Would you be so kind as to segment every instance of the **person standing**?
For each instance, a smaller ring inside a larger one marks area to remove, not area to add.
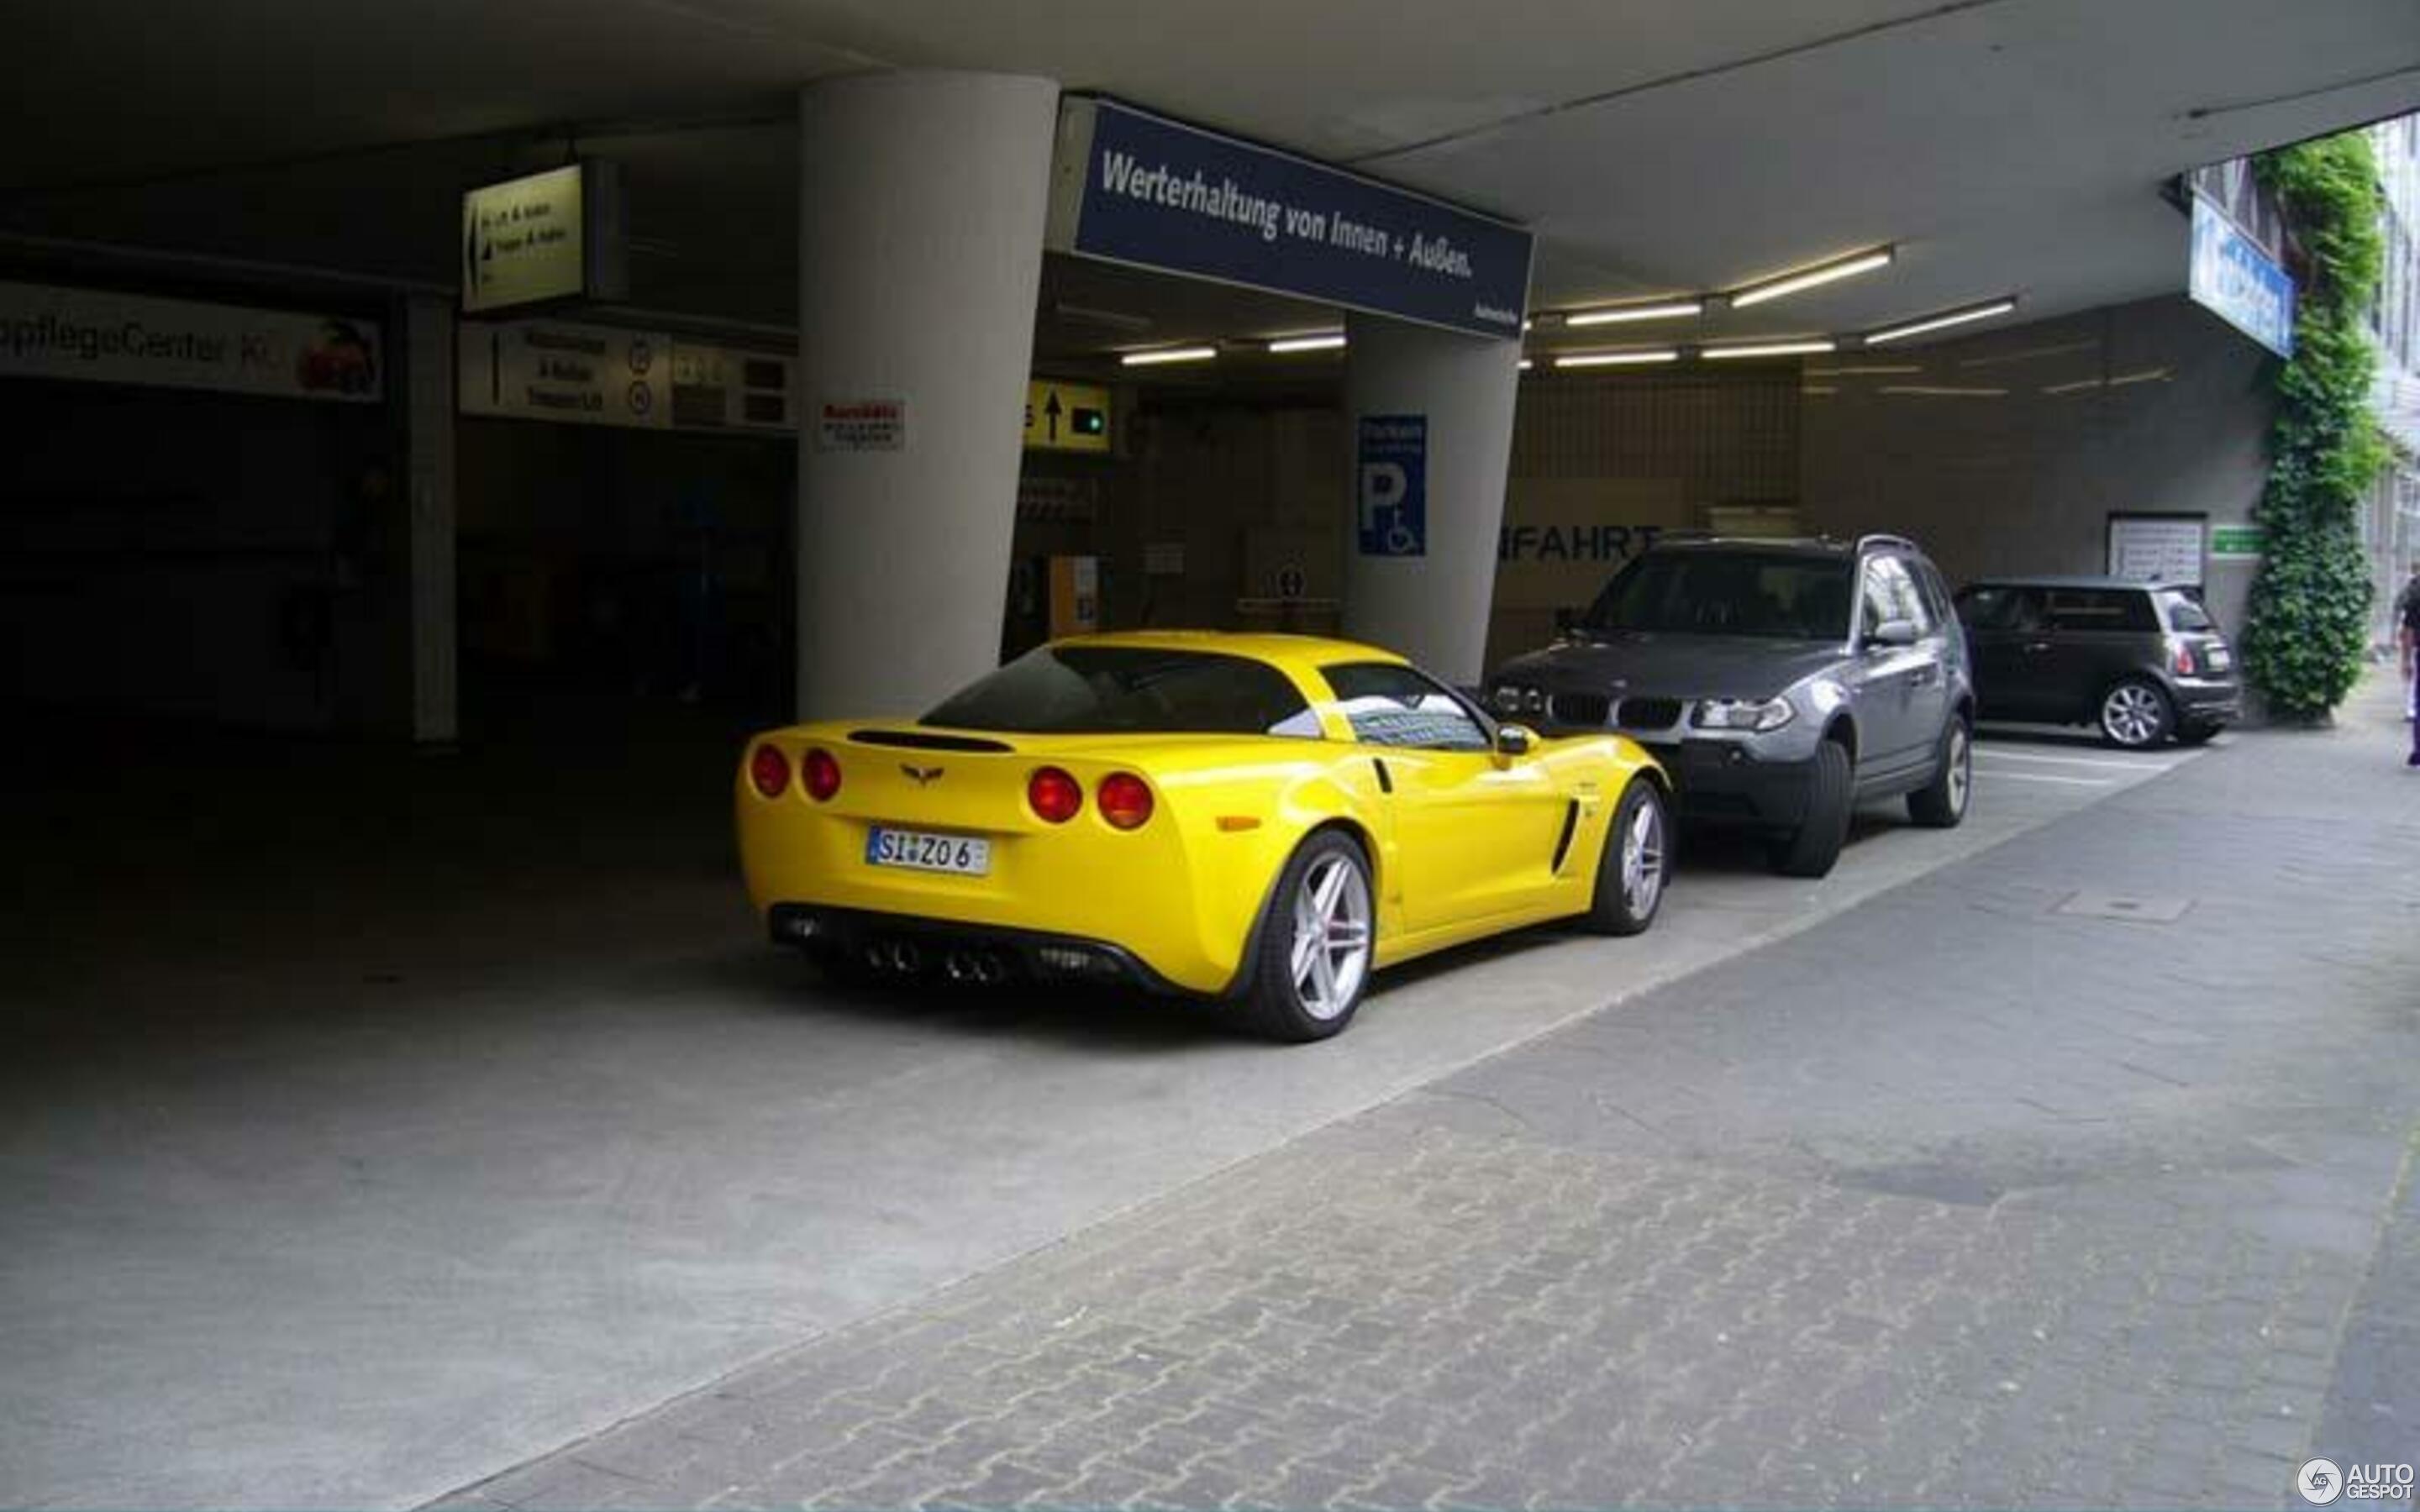
[[[2407,694],[2406,720],[2413,722],[2420,714],[2420,676],[2415,676],[2415,657],[2420,657],[2420,556],[2414,556],[2410,563],[2410,577],[2396,599],[2394,609],[2398,647],[2401,655],[2400,665]],[[2415,740],[2420,740],[2420,732],[2415,732]]]
[[[2413,717],[2420,712],[2420,670],[2414,667],[2420,660],[2420,556],[2411,562],[2411,576],[2396,602],[2400,667],[2407,691],[2407,719],[2412,722],[2412,747],[2406,764],[2420,768],[2420,719]]]

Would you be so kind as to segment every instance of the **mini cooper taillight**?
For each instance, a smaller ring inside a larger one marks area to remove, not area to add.
[[[1029,780],[1028,795],[1030,804],[1035,813],[1049,824],[1064,824],[1080,812],[1083,801],[1082,788],[1071,775],[1056,767],[1046,766],[1035,770]]]
[[[759,745],[752,754],[749,764],[751,781],[760,795],[768,798],[777,797],[786,787],[790,778],[790,764],[777,748],[769,745]]]
[[[828,801],[837,794],[842,784],[842,772],[837,760],[829,752],[820,748],[809,748],[803,757],[801,781],[808,795],[817,802]]]
[[[1097,802],[1102,816],[1111,826],[1123,830],[1137,829],[1151,818],[1155,805],[1152,790],[1141,779],[1130,773],[1115,773],[1102,779],[1097,791]]]

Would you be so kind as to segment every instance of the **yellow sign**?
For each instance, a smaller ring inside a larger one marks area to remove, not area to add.
[[[462,214],[463,310],[473,313],[579,295],[585,291],[583,171],[576,165],[472,190],[464,194]]]
[[[1107,454],[1111,448],[1109,419],[1109,393],[1106,388],[1047,380],[1030,381],[1025,411],[1024,447],[1032,449]]]

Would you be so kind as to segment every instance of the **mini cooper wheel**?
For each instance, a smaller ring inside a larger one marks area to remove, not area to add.
[[[1912,820],[1919,825],[1939,828],[1954,827],[1963,820],[1971,793],[1972,776],[1972,739],[1968,721],[1962,716],[1954,715],[1943,735],[1940,762],[1933,779],[1925,787],[1908,794],[1907,804]]]
[[[1359,846],[1341,832],[1315,833],[1291,857],[1272,892],[1244,1006],[1253,1026],[1271,1037],[1295,1042],[1331,1038],[1349,1025],[1366,987],[1374,959],[1374,909],[1368,863]]]
[[[2164,693],[2156,686],[2143,679],[2127,679],[2111,687],[2102,699],[2099,718],[2100,729],[2110,743],[2123,748],[2139,749],[2159,746],[2174,720]]]
[[[1637,776],[1625,788],[1614,814],[1599,861],[1591,907],[1585,919],[1589,930],[1618,937],[1638,934],[1652,924],[1661,902],[1671,865],[1670,825],[1666,804],[1652,780]]]

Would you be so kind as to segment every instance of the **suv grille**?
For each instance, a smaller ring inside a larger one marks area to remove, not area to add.
[[[1657,697],[1635,697],[1622,700],[1619,723],[1621,728],[1638,730],[1663,730],[1677,724],[1682,717],[1682,702],[1679,699]]]
[[[1611,699],[1602,694],[1558,692],[1549,701],[1549,713],[1555,723],[1570,726],[1603,726],[1607,723],[1611,709]]]

